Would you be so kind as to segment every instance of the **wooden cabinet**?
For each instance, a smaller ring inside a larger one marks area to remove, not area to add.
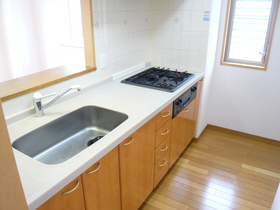
[[[182,110],[172,121],[172,133],[171,142],[170,163],[170,168],[193,138],[194,137],[195,127],[195,117],[196,99],[194,99],[191,103]]]
[[[144,125],[138,130],[119,145],[120,163],[120,169],[121,191],[122,209],[127,210],[138,209],[147,197],[153,190],[153,183],[154,161],[154,153],[155,131],[155,118],[154,118]]]
[[[121,209],[120,198],[120,194],[119,171],[119,166],[118,149],[117,147],[114,149],[87,170],[82,174],[83,187],[84,191],[84,196],[86,209],[91,210],[95,209],[110,210],[112,209],[117,210]]]
[[[119,168],[119,164],[118,147],[116,147],[99,161],[93,165],[80,176],[73,181],[64,188],[59,192],[37,209],[40,210],[58,210],[62,209],[73,210],[79,210],[88,209],[86,210],[99,209],[106,210],[117,209],[115,210],[121,209],[120,198]]]
[[[0,209],[16,209],[27,210],[28,208],[25,198],[17,167],[10,140],[9,135],[7,128],[3,110],[2,109],[1,98],[0,100],[0,139],[1,143],[0,150],[0,179],[1,177],[0,185],[0,189],[1,193],[0,198]]]
[[[83,193],[82,182],[81,176],[79,176],[60,191],[50,199],[43,204],[43,205],[38,208],[38,210],[58,210],[62,209],[73,210],[81,210],[85,209]]]

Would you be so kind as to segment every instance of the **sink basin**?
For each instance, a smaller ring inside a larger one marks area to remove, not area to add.
[[[126,114],[95,106],[86,106],[74,111],[51,122],[15,140],[15,141],[12,145],[15,149],[45,164],[55,164],[62,163],[93,144],[122,123],[129,117]]]

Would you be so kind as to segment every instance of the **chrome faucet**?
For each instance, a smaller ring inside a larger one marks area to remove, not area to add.
[[[55,95],[57,94],[55,93],[50,94],[43,96],[42,95],[42,94],[38,92],[33,95],[33,103],[35,112],[35,116],[38,117],[44,116],[44,110],[50,106],[60,98],[68,92],[73,89],[75,89],[79,91],[81,90],[81,86],[79,85],[73,85],[75,86],[71,86],[70,88],[58,95],[52,100],[47,104],[43,106],[42,103],[42,99],[45,98]]]

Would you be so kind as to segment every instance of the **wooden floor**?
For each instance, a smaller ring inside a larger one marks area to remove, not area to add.
[[[140,209],[144,210],[195,209],[236,209],[240,210],[251,209],[255,209],[259,210],[266,209],[270,209],[280,180],[280,147],[251,139],[207,128],[198,140],[192,142],[159,184],[152,194],[150,195]]]

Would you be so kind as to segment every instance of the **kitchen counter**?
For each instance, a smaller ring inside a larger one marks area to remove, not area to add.
[[[45,116],[41,117],[30,116],[8,125],[10,136],[12,142],[19,137],[41,126],[81,107],[91,105],[98,106],[124,113],[128,115],[128,119],[93,145],[66,161],[62,163],[54,165],[47,165],[33,159],[14,149],[13,149],[27,202],[30,209],[35,209],[55,194],[71,181],[82,173],[89,167],[100,159],[152,118],[159,112],[204,76],[204,73],[195,73],[195,77],[173,93],[166,92],[122,83],[120,81],[125,78],[138,72],[145,70],[145,68],[121,77],[117,76],[109,79],[101,84],[80,92],[70,99],[57,103],[45,110]]]

